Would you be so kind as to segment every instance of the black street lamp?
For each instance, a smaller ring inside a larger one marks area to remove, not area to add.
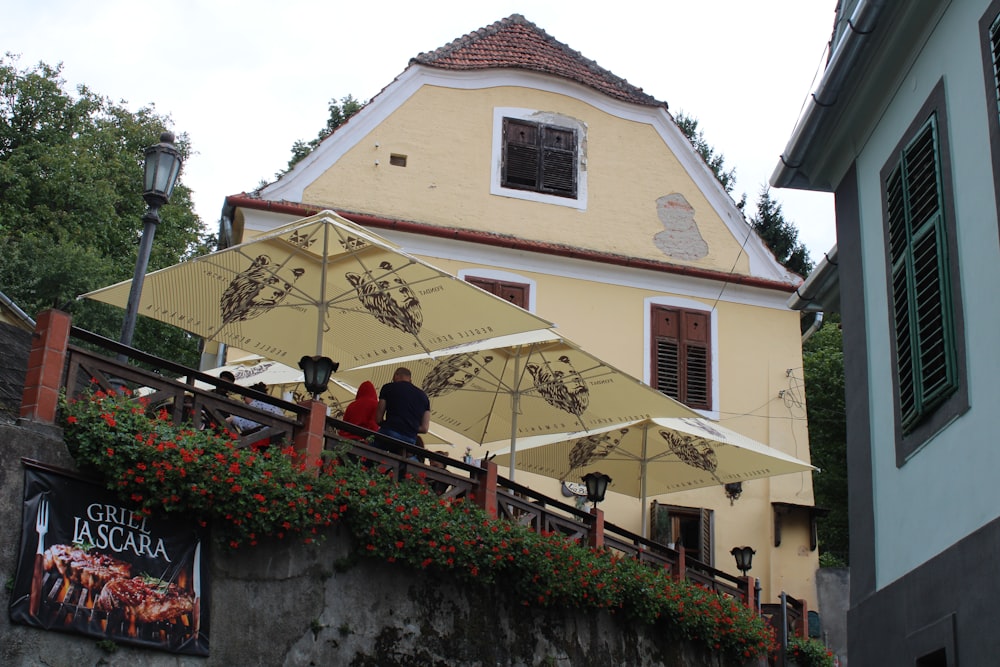
[[[175,138],[172,132],[163,132],[160,137],[160,143],[145,149],[143,192],[143,196],[148,208],[143,217],[143,229],[136,264],[120,338],[120,342],[124,345],[131,346],[143,284],[157,224],[160,222],[159,209],[169,201],[182,165],[182,158],[174,143]],[[125,361],[128,355],[120,354],[119,360]]]
[[[612,481],[608,475],[597,472],[591,472],[584,476],[582,480],[586,486],[587,492],[587,500],[593,503],[595,509],[598,502],[602,502],[605,498],[606,491],[608,486]]]
[[[731,552],[735,559],[737,568],[745,577],[751,568],[753,555],[756,553],[751,547],[747,546],[741,547],[734,547]]]
[[[299,362],[299,366],[304,372],[304,384],[308,393],[312,394],[314,400],[319,400],[319,395],[326,391],[332,373],[338,370],[340,364],[327,357],[318,355],[314,356],[303,356]]]

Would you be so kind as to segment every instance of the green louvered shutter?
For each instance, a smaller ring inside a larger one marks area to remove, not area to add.
[[[932,116],[911,142],[902,151],[899,163],[887,176],[886,189],[894,323],[897,356],[900,412],[903,432],[908,433],[958,388],[956,338],[949,274],[948,251],[944,217],[936,116]]]

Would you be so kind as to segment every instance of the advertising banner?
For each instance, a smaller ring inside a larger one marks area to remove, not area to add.
[[[100,486],[70,473],[25,461],[25,486],[19,559],[11,598],[10,615],[12,622],[183,654],[207,656],[209,644],[208,534],[187,520],[143,517]]]

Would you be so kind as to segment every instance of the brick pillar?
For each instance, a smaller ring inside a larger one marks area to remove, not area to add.
[[[600,548],[604,546],[604,512],[594,506],[589,513],[595,518],[588,537],[588,545],[595,548]]]
[[[55,424],[61,382],[65,365],[71,322],[71,317],[66,313],[56,310],[47,310],[38,315],[32,341],[20,410],[20,418],[31,421],[49,424]]]
[[[298,454],[311,464],[319,459],[325,445],[325,430],[327,411],[327,406],[321,401],[311,399],[299,403],[300,406],[307,407],[310,411],[305,417],[303,427],[295,434],[294,445]]]
[[[745,594],[745,606],[754,611],[757,609],[755,597],[755,582],[754,577],[744,576],[741,579],[746,589]]]
[[[478,475],[479,487],[476,493],[476,505],[485,510],[491,518],[497,518],[497,465],[491,461],[484,461],[482,465],[484,470]]]

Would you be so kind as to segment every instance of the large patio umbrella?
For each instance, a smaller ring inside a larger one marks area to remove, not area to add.
[[[601,472],[612,478],[609,490],[642,499],[642,531],[646,531],[647,497],[661,494],[812,470],[814,466],[702,417],[653,417],[603,427],[586,432],[536,436],[519,440],[517,444],[517,462],[519,469],[567,482],[579,482],[586,473]],[[495,461],[498,465],[510,465],[513,460],[513,450],[498,449]]]
[[[327,210],[314,216],[295,221],[239,245],[154,272],[145,277],[138,313],[178,326],[191,333],[295,366],[303,355],[326,355],[346,369],[403,355],[425,353],[460,344],[523,331],[550,328],[552,324],[411,255],[393,243]],[[82,295],[87,298],[125,307],[129,296],[131,280]]]
[[[591,430],[659,415],[696,418],[697,413],[588,353],[566,339],[549,331],[525,333],[467,347],[460,351],[448,351],[361,368],[337,375],[354,386],[367,378],[378,387],[390,381],[397,365],[411,369],[413,383],[421,387],[430,398],[432,420],[478,443],[505,440],[512,445],[509,464],[511,479],[515,474],[514,448],[520,438],[541,434]]]

